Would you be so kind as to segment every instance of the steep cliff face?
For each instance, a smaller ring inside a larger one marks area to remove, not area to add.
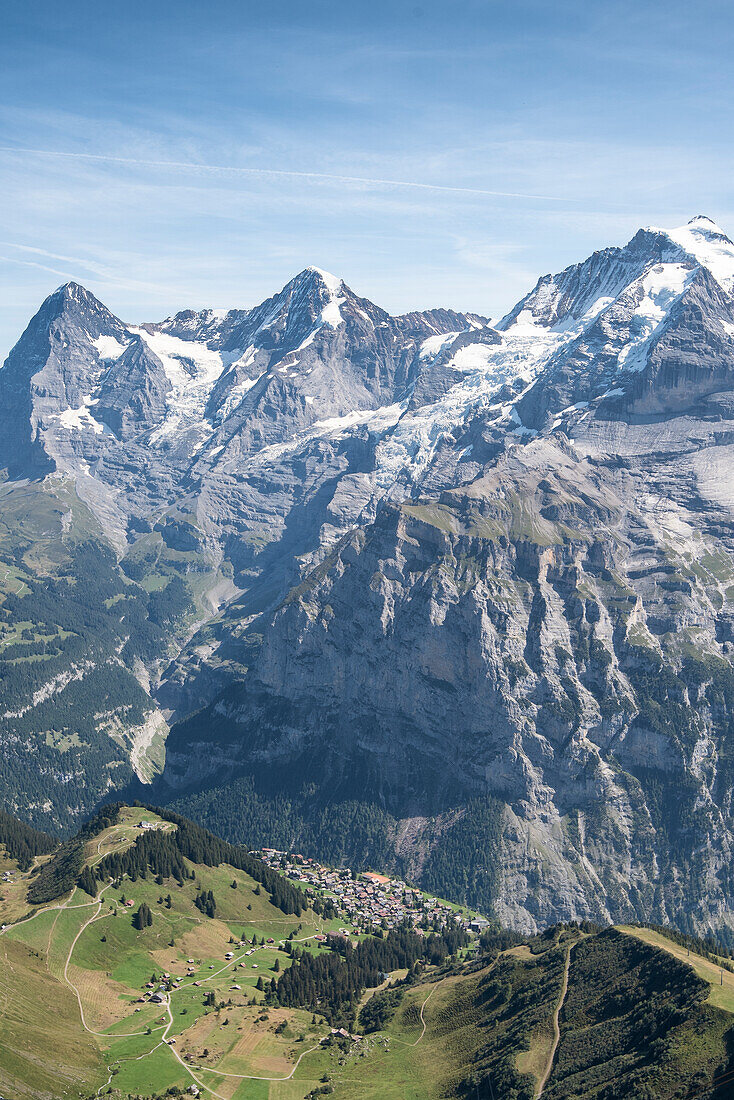
[[[409,410],[377,450],[377,458],[413,441],[413,479],[405,494],[341,542],[274,612],[241,629],[241,683],[172,733],[166,775],[172,787],[218,786],[247,775],[261,792],[313,788],[317,802],[361,798],[405,822],[391,833],[396,855],[430,878],[461,844],[487,882],[498,914],[523,928],[572,917],[657,919],[700,928],[731,927],[732,658],[734,579],[731,474],[734,247],[706,219],[696,219],[680,232],[644,231],[623,250],[611,250],[545,281],[492,333],[440,338],[415,386]],[[466,809],[488,798],[502,820],[488,849],[480,829],[472,840]],[[453,413],[480,373],[483,396]],[[476,373],[466,374],[467,347]]]
[[[666,531],[655,514],[633,504],[635,479],[626,470],[583,459],[567,444],[540,441],[508,455],[493,470],[462,491],[383,510],[375,524],[352,535],[269,620],[242,685],[171,734],[166,775],[170,783],[215,783],[242,770],[273,789],[296,791],[310,782],[330,799],[358,798],[380,804],[397,818],[445,816],[475,797],[491,794],[505,806],[499,849],[474,852],[474,860],[498,866],[494,908],[515,926],[532,927],[553,919],[655,919],[715,926],[730,923],[731,767],[732,674],[719,626],[733,563],[702,538],[695,555]],[[432,842],[440,848],[451,834],[451,827]]]
[[[0,371],[0,467],[8,475],[0,490],[0,670],[4,688],[0,724],[5,801],[51,828],[68,827],[111,789],[125,785],[134,772],[148,779],[161,767],[168,716],[202,706],[240,672],[240,619],[277,602],[300,576],[301,560],[324,552],[380,495],[370,474],[381,431],[399,418],[414,376],[425,364],[419,353],[423,341],[449,331],[484,328],[484,319],[438,310],[394,318],[326,273],[309,268],[255,309],[181,314],[159,324],[128,325],[118,319],[87,290],[70,282],[46,300]],[[233,601],[232,626],[217,613]],[[103,605],[82,610],[84,596]],[[54,603],[41,597],[44,587],[54,592]]]

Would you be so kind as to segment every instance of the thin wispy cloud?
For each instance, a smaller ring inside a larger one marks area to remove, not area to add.
[[[185,289],[180,286],[176,287],[159,282],[152,282],[127,277],[121,270],[101,264],[88,258],[58,254],[38,247],[7,241],[0,241],[0,248],[11,249],[25,254],[58,261],[67,265],[62,268],[43,263],[41,259],[34,260],[12,255],[0,256],[0,263],[4,262],[43,270],[68,280],[79,281],[86,277],[109,288],[141,292],[156,298],[185,293]],[[123,257],[123,261],[127,267],[133,262],[133,257]]]
[[[351,184],[459,194],[556,202],[575,202],[565,196],[499,190],[439,184],[422,181],[411,181],[296,170],[288,170],[265,167],[235,166],[202,163],[122,157],[108,154],[97,154],[74,151],[63,151],[5,146],[0,146],[0,153],[23,155],[150,168],[204,172],[210,173],[295,179],[344,184]]]
[[[68,277],[68,270],[64,270],[55,268],[37,261],[25,260],[21,258],[9,256],[0,256],[0,263],[7,263],[41,270],[59,276],[64,277]]]
[[[38,247],[10,241],[0,241],[0,247],[9,248],[53,260],[58,260],[77,269],[81,267],[103,277],[109,277],[110,269],[91,260],[80,257],[61,254]],[[19,258],[16,262],[22,262]]]
[[[331,5],[260,5],[254,19],[237,0],[221,0],[219,19],[203,20],[195,0],[164,1],[111,20],[105,5],[59,5],[39,0],[16,8],[5,32],[0,85],[0,304],[0,360],[53,286],[67,277],[83,282],[125,320],[148,321],[183,308],[251,306],[265,299],[309,263],[337,272],[357,291],[395,313],[441,304],[493,316],[506,312],[544,272],[556,271],[606,245],[625,243],[641,224],[677,225],[700,210],[734,230],[734,154],[722,137],[730,130],[731,98],[731,71],[733,17],[719,0],[672,0],[664,7],[611,0],[602,9],[582,0],[453,5]]]

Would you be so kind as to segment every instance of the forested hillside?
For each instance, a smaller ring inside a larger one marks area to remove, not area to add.
[[[35,829],[0,808],[0,846],[4,847],[6,855],[12,860],[16,862],[21,870],[25,871],[29,869],[35,857],[52,852],[58,843],[56,839]]]
[[[0,677],[3,687],[0,735],[4,748],[0,762],[0,782],[6,804],[36,824],[67,834],[92,810],[108,787],[123,789],[136,777],[129,758],[135,735],[151,718],[153,704],[138,679],[140,669],[166,656],[172,630],[192,608],[191,594],[181,577],[166,577],[166,583],[151,593],[123,572],[112,549],[97,537],[78,540],[46,536],[45,543],[21,539],[7,546],[0,528]],[[59,525],[64,514],[41,495],[37,524],[43,522],[45,508],[50,510],[49,523]],[[13,578],[9,589],[2,590],[2,577]]]

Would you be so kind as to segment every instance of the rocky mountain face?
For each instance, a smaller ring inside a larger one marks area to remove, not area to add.
[[[243,617],[278,603],[312,556],[318,557],[369,506],[374,511],[381,492],[370,473],[382,429],[397,421],[424,363],[420,350],[427,339],[487,328],[485,319],[441,309],[393,318],[328,274],[308,268],[255,310],[180,314],[158,325],[126,326],[80,285],[66,284],[47,299],[0,370],[0,462],[7,472],[0,489],[0,587],[3,593],[0,640],[5,710],[0,716],[8,801],[19,811],[57,828],[70,825],[110,789],[128,785],[134,773],[147,782],[161,767],[170,714],[208,702],[241,668],[237,641]],[[39,752],[44,762],[29,774],[26,761]],[[84,600],[96,601],[93,623],[85,613]],[[231,605],[234,624],[216,613]]]
[[[390,861],[434,889],[462,893],[524,930],[561,919],[650,920],[703,930],[731,930],[734,761],[734,491],[734,244],[705,217],[675,231],[648,229],[538,284],[501,322],[439,310],[393,318],[328,274],[310,268],[254,310],[187,312],[156,325],[125,326],[82,288],[68,285],[47,300],[0,372],[4,482],[2,560],[4,600],[0,660],[17,682],[0,734],[15,763],[7,766],[14,809],[41,823],[64,824],[81,810],[80,775],[98,761],[89,800],[137,772],[149,781],[167,754],[157,793],[181,800],[209,822],[254,842],[251,821],[268,821],[283,846],[305,836],[322,849],[339,841],[344,858]],[[82,732],[48,712],[94,673],[64,654],[77,630],[22,608],[48,575],[65,598],[79,581],[79,555],[104,562],[104,619],[90,664],[119,671],[117,687],[92,691]],[[44,783],[24,779],[23,761],[43,744]],[[125,684],[140,692],[129,712]]]

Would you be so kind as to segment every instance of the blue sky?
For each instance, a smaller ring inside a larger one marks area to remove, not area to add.
[[[356,290],[394,312],[441,305],[500,315],[543,274],[610,243],[622,243],[642,224],[675,225],[703,212],[734,232],[732,112],[734,16],[729,2],[553,0],[542,2],[289,2],[127,0],[125,4],[35,1],[0,4],[0,356],[4,356],[44,297],[68,277],[84,283],[125,320],[154,320],[185,307],[252,305],[268,296],[308,263],[335,271]]]

